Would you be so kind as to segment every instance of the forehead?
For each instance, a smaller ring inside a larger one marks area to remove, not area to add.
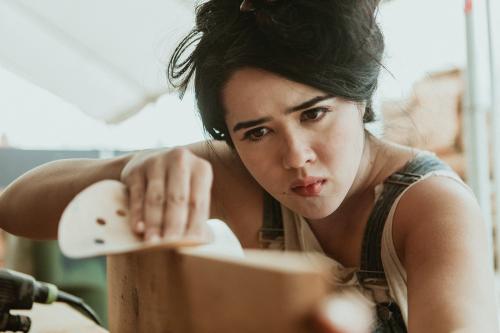
[[[289,80],[274,73],[259,69],[253,68],[244,68],[234,72],[227,82],[222,92],[222,99],[226,113],[226,117],[231,117],[235,112],[240,113],[250,111],[258,113],[266,113],[270,110],[284,110],[301,103],[305,100],[309,99],[318,95],[324,95],[325,93],[315,88]]]

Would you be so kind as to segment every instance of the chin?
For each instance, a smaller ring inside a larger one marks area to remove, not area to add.
[[[298,214],[302,216],[307,219],[314,220],[318,220],[323,219],[329,216],[333,213],[335,212],[338,207],[338,205],[331,205],[331,202],[330,205],[326,206],[322,206],[312,205],[297,207],[299,209],[291,209],[293,210]]]
[[[309,220],[320,220],[325,218],[332,214],[335,211],[327,211],[323,212],[321,211],[317,211],[315,212],[305,212],[304,214],[298,213],[300,215]]]
[[[277,195],[276,197],[280,199],[280,203],[295,213],[307,219],[318,220],[326,218],[335,212],[341,204],[343,199],[340,195],[328,193],[327,196],[313,197],[306,198],[298,196],[281,196]]]

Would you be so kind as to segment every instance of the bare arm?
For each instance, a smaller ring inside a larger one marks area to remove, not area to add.
[[[116,158],[104,160],[81,159],[77,160],[62,160],[49,163],[34,169],[20,177],[0,195],[0,227],[13,234],[38,239],[53,239],[57,237],[58,222],[64,209],[74,196],[91,184],[104,179],[120,180],[126,184],[130,192],[131,224],[143,220],[146,224],[146,228],[158,229],[159,232],[182,230],[190,225],[196,225],[210,217],[220,218],[227,222],[245,246],[257,246],[257,232],[261,222],[261,190],[245,169],[237,157],[224,143],[214,142],[211,147],[205,142],[199,142],[183,148],[143,151]],[[186,189],[182,191],[184,184]]]
[[[116,158],[103,160],[82,159],[62,160],[47,163],[28,172],[9,185],[0,196],[0,227],[10,233],[30,238],[41,239],[55,239],[57,235],[57,228],[60,217],[64,209],[77,193],[93,183],[105,179],[119,179],[121,170],[130,157],[130,155]]]
[[[453,180],[440,177],[434,177],[417,184],[407,192],[400,202],[395,218],[395,233],[401,232],[405,235],[400,245],[402,250],[399,254],[406,269],[408,281],[409,332],[498,332],[495,296],[494,278],[485,227],[483,223],[480,210],[473,196],[462,186]]]

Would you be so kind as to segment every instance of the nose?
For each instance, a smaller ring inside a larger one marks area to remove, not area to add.
[[[316,155],[314,151],[311,147],[310,143],[302,138],[295,137],[290,135],[284,141],[283,147],[284,146],[282,158],[283,158],[283,165],[285,169],[299,169],[304,167],[308,164],[314,163],[316,160]]]

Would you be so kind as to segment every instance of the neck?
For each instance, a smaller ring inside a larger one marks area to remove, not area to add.
[[[329,216],[320,220],[336,220],[347,212],[352,211],[353,205],[358,205],[366,200],[372,200],[375,186],[382,181],[385,161],[387,160],[387,154],[383,142],[376,138],[368,132],[365,132],[364,145],[359,167],[355,179],[342,204]]]
[[[385,168],[385,162],[388,158],[386,150],[382,141],[378,139],[368,132],[365,131],[364,146],[357,173],[354,181],[344,201],[348,201],[349,199],[357,197],[370,190],[381,181],[381,176]]]

